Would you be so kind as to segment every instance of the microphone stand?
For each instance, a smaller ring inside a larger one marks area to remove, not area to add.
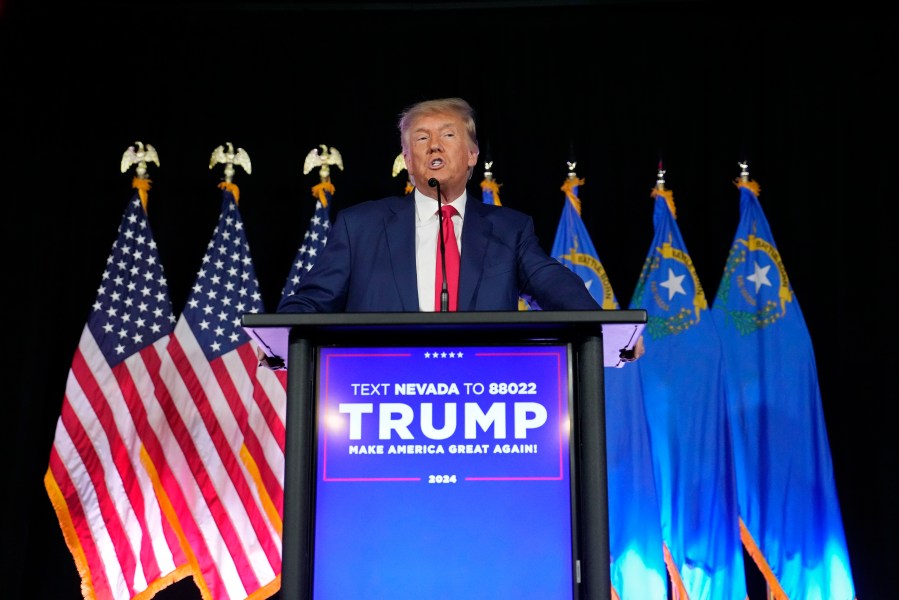
[[[445,244],[443,232],[443,217],[441,201],[440,183],[438,179],[431,177],[428,181],[429,187],[436,187],[437,191],[438,213],[438,221],[439,225],[438,238],[439,248],[441,256],[442,276],[442,286],[440,298],[440,312],[449,312],[448,284],[447,280],[445,250]]]

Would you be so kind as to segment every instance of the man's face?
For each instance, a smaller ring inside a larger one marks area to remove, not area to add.
[[[421,117],[411,125],[408,148],[403,151],[407,169],[419,190],[431,197],[436,198],[436,189],[430,187],[427,183],[430,178],[436,178],[440,183],[442,193],[446,200],[450,201],[461,195],[468,181],[469,171],[477,162],[478,152],[470,143],[466,129],[460,118],[450,113],[441,113]]]

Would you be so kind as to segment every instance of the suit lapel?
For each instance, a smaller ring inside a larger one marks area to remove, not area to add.
[[[384,224],[389,250],[389,259],[391,263],[396,285],[402,305],[402,311],[418,312],[419,308],[415,254],[415,220],[414,199],[408,195],[393,203],[393,213],[385,218]]]
[[[469,194],[465,210],[464,223],[462,231],[460,275],[458,305],[460,310],[474,310],[473,297],[483,271],[483,264],[487,254],[488,241],[492,230],[492,223],[484,217],[482,210],[484,206],[481,202],[476,200]]]

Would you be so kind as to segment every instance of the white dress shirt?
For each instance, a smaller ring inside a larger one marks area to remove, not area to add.
[[[417,280],[420,311],[432,313],[435,309],[435,280],[437,273],[436,262],[439,226],[437,200],[425,196],[417,188],[414,192],[414,197],[416,212],[416,232],[415,239]],[[465,191],[463,194],[449,203],[459,212],[453,218],[456,242],[461,254],[461,236],[467,195]]]

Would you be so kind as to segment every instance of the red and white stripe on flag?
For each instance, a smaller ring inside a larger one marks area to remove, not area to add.
[[[255,346],[239,324],[243,314],[263,310],[239,211],[231,194],[225,192],[222,213],[190,295],[162,361],[158,400],[177,443],[166,449],[170,477],[161,477],[201,575],[197,582],[205,597],[215,600],[232,600],[269,597],[280,588],[284,460],[284,405],[287,397],[277,378],[260,374]]]
[[[85,327],[68,376],[65,395],[52,449],[45,484],[82,578],[84,598],[111,599],[149,598],[159,590],[191,573],[176,536],[157,500],[151,473],[144,466],[149,455],[161,456],[159,441],[149,424],[147,406],[155,403],[151,372],[158,364],[160,351],[168,341],[167,336],[110,369],[90,331]]]
[[[154,393],[161,358],[175,323],[164,274],[142,202],[137,191],[125,209],[95,300],[72,361],[45,478],[45,486],[81,576],[82,592],[86,599],[116,600],[149,598],[168,584],[193,573],[165,503],[159,501],[157,468],[166,468],[162,446],[169,433],[157,424],[159,412]]]

